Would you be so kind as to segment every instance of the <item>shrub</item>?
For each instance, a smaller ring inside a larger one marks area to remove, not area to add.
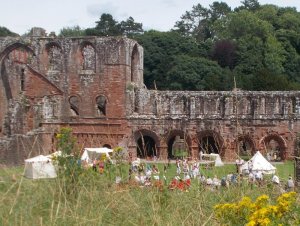
[[[241,201],[234,203],[229,203],[219,204],[215,206],[215,214],[218,219],[224,224],[229,225],[236,225],[259,226],[275,225],[286,224],[288,221],[288,225],[299,225],[299,215],[298,218],[295,214],[299,213],[299,208],[296,204],[296,192],[291,192],[283,194],[277,198],[275,205],[270,204],[269,196],[265,195],[260,195],[254,203],[249,197],[243,197]]]

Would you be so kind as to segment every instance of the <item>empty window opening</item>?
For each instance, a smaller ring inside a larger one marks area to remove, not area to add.
[[[25,89],[25,70],[23,69],[21,69],[20,84],[21,91],[24,91]]]
[[[137,81],[138,71],[139,58],[139,54],[138,50],[137,45],[135,45],[132,52],[131,61],[131,82],[135,82]]]
[[[100,96],[96,98],[96,103],[99,116],[100,115],[106,116],[106,109],[107,101],[105,96]]]
[[[69,101],[70,105],[70,109],[73,116],[78,116],[79,114],[79,101],[78,97],[74,96],[73,96],[71,97],[70,97]]]

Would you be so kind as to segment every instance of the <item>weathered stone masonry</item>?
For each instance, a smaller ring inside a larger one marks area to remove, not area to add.
[[[179,137],[185,141],[190,156],[197,157],[200,149],[210,152],[217,152],[227,159],[234,159],[240,144],[252,152],[258,149],[265,153],[271,143],[277,143],[276,150],[282,160],[297,154],[296,140],[299,129],[300,105],[300,92],[250,92],[246,91],[226,92],[192,92],[147,90],[143,83],[143,49],[136,41],[126,38],[100,37],[67,38],[45,37],[44,32],[33,32],[30,36],[19,38],[0,38],[0,104],[0,163],[11,164],[21,164],[23,159],[40,153],[47,153],[55,151],[55,133],[63,126],[70,126],[77,137],[80,147],[121,146],[132,156],[149,157],[156,155],[162,158],[172,157],[175,137]]]

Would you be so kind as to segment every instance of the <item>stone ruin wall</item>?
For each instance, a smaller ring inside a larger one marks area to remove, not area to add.
[[[0,91],[0,164],[21,163],[23,159],[38,153],[49,153],[55,151],[55,141],[54,137],[61,126],[71,126],[80,146],[102,146],[106,144],[113,146],[122,145],[128,134],[128,129],[126,117],[126,103],[125,92],[127,87],[138,87],[143,86],[142,71],[143,60],[142,49],[134,40],[118,37],[61,38],[57,37],[46,37],[44,32],[39,29],[28,36],[16,38],[8,37],[0,39],[0,64],[1,68]],[[34,140],[38,140],[42,148],[35,148],[34,152],[29,152],[29,144],[36,147]],[[19,145],[18,140],[24,140],[27,145]]]
[[[258,150],[265,151],[265,143],[272,139],[278,142],[282,151],[283,159],[289,158],[295,154],[295,138],[299,130],[299,105],[300,92],[250,92],[246,91],[228,92],[195,92],[147,90],[143,84],[143,48],[136,41],[125,38],[99,37],[68,38],[46,37],[44,33],[39,30],[27,37],[15,38],[0,38],[0,104],[0,163],[9,164],[19,164],[27,157],[42,153],[50,153],[55,151],[55,135],[62,126],[71,126],[78,141],[79,147],[121,146],[133,156],[137,156],[137,142],[143,135],[153,138],[160,158],[167,159],[169,141],[177,136],[185,139],[191,156],[198,157],[201,137],[210,136],[216,138],[221,156],[229,160],[236,158],[236,142],[242,140],[247,140],[251,145],[252,151]]]
[[[281,158],[284,159],[290,158],[296,154],[295,138],[300,128],[299,120],[300,116],[300,92],[294,91],[286,92],[278,91],[274,92],[226,91],[221,92],[207,91],[196,92],[180,91],[160,91],[141,89],[130,94],[132,101],[132,110],[130,118],[133,126],[133,131],[141,131],[146,135],[155,137],[160,154],[166,158],[169,139],[176,135],[185,135],[189,148],[190,154],[195,157],[198,157],[199,149],[199,141],[201,137],[209,135],[215,137],[219,144],[220,148],[219,152],[225,159],[232,160],[236,158],[236,140],[245,140],[251,144],[252,153],[259,149],[264,154],[266,154],[266,143],[272,139],[277,141],[283,152]],[[133,141],[133,151],[135,147]]]

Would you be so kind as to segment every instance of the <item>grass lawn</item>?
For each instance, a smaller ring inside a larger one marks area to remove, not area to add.
[[[200,185],[196,180],[192,180],[192,185],[188,192],[171,191],[166,188],[161,190],[154,188],[142,188],[137,185],[129,185],[125,183],[119,186],[114,184],[114,177],[108,174],[100,175],[88,169],[80,176],[75,194],[68,194],[66,181],[60,178],[53,179],[31,180],[23,177],[23,167],[0,168],[0,225],[124,225],[220,225],[213,213],[213,207],[219,203],[237,201],[244,196],[255,198],[262,194],[267,194],[274,200],[280,192],[269,183],[261,187],[250,188],[245,182],[238,186],[232,186],[228,189],[223,188],[212,191]],[[219,178],[235,171],[235,166],[229,164],[222,167],[216,167],[212,169],[200,169],[207,176],[217,175]],[[293,162],[287,162],[283,164],[276,164],[278,174],[284,183],[290,174],[293,175]],[[168,181],[176,175],[175,163],[171,165],[166,174]],[[123,168],[123,174],[127,181],[128,165]],[[163,170],[163,164],[158,164],[161,174]]]

